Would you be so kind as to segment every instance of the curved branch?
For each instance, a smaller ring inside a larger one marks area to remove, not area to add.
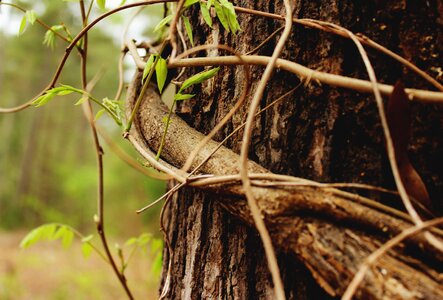
[[[350,89],[365,93],[373,93],[373,88],[369,81],[333,74],[313,70],[297,63],[283,59],[277,59],[276,67],[299,76],[303,79],[308,78],[328,85]],[[264,56],[250,55],[252,56],[241,56],[241,59],[235,56],[205,57],[190,58],[170,61],[168,67],[171,68],[197,66],[222,65],[238,65],[244,63],[252,65],[261,65],[265,66],[270,62],[270,57]],[[443,92],[437,92],[415,89],[408,88],[404,90],[408,95],[410,100],[428,103],[434,103],[443,104]],[[378,88],[383,95],[390,95],[393,90],[393,86],[379,83]]]
[[[274,244],[279,250],[296,255],[311,271],[318,282],[330,295],[341,295],[364,259],[379,247],[390,234],[397,234],[413,225],[410,221],[386,214],[364,204],[355,202],[355,195],[330,188],[306,186],[284,188],[253,186],[252,191],[263,214]],[[375,298],[388,297],[399,294],[402,287],[414,293],[420,293],[427,298],[436,298],[443,297],[442,279],[438,275],[439,271],[396,250],[379,261],[380,268],[373,268],[368,274],[368,279],[360,291]],[[149,158],[149,148],[157,150],[164,127],[162,118],[167,112],[167,107],[161,103],[159,96],[152,87],[147,92],[131,132],[130,141],[135,143],[140,152]],[[177,180],[192,185],[193,181],[186,180],[186,174],[180,173],[179,167],[185,162],[188,155],[204,136],[190,127],[174,114],[170,125],[162,156],[161,168],[171,167],[171,175],[177,174]],[[250,225],[254,224],[241,185],[237,181],[228,184],[220,185],[215,184],[202,187],[215,193],[227,195],[221,204],[224,208]],[[202,168],[202,172],[217,175],[237,175],[239,171],[239,155],[222,146]],[[424,246],[429,256],[434,260],[443,261],[443,255],[434,249],[421,234],[411,238],[410,243]],[[139,93],[140,77],[136,77],[128,93],[128,102],[131,106]],[[194,166],[217,146],[216,142],[211,141],[201,151],[197,157]],[[251,161],[247,164],[250,173],[269,173],[266,169]],[[353,228],[361,228],[353,230],[346,227],[351,222]],[[355,296],[362,297],[362,293]]]

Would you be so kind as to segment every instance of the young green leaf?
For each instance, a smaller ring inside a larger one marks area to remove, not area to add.
[[[69,248],[72,243],[73,237],[74,239],[74,234],[71,230],[67,228],[66,232],[65,232],[63,237],[62,238],[62,244],[65,249]]]
[[[158,61],[156,65],[156,73],[157,83],[160,94],[162,93],[163,88],[166,81],[168,71],[167,67],[167,63],[166,60],[159,56],[158,59]]]
[[[234,34],[241,29],[239,24],[237,20],[237,16],[233,4],[227,0],[220,0],[220,3],[225,16],[228,22],[230,29]]]
[[[189,20],[190,19],[185,16],[182,16],[183,22],[184,20],[185,29],[190,40],[192,46],[194,46],[194,42],[193,38],[192,27]]]
[[[45,94],[39,97],[31,103],[36,107],[39,107],[44,105],[54,98],[56,94],[54,93],[45,93]]]
[[[37,18],[36,12],[32,10],[27,10],[26,13],[26,18],[28,22],[32,25],[34,25],[35,22]]]
[[[83,242],[81,243],[86,243],[91,241],[94,237],[92,234],[90,235],[89,235],[85,237],[83,237],[81,241]]]
[[[185,94],[177,93],[176,95],[175,93],[174,100],[178,101],[191,99],[191,98],[195,96],[195,94]]]
[[[51,30],[47,30],[44,37],[43,44],[53,49],[55,45],[55,33]]]
[[[120,6],[124,5],[126,2],[126,0],[122,0],[119,5]]]
[[[151,251],[154,252],[160,251],[160,253],[163,248],[163,241],[160,239],[153,239],[151,243]]]
[[[138,242],[138,238],[134,237],[133,237],[129,239],[125,242],[124,246],[125,245],[126,246],[130,246]]]
[[[69,232],[69,229],[65,226],[60,226],[57,231],[54,235],[53,237],[54,241],[56,239],[62,239],[65,235],[68,230]]]
[[[219,70],[221,68],[219,67],[215,67],[217,68],[210,69],[196,74],[184,81],[178,93],[179,94],[184,90],[189,87],[193,85],[198,84],[215,76]]]
[[[200,2],[200,7],[201,13],[203,17],[204,20],[209,27],[212,28],[212,18],[209,11],[208,7],[204,4]],[[209,4],[209,1],[208,2]]]
[[[56,225],[54,224],[45,224],[34,229],[26,235],[23,239],[20,244],[21,249],[25,249],[38,242],[44,239],[53,239],[54,234],[56,230]]]
[[[152,235],[147,233],[145,233],[141,234],[138,238],[138,244],[139,246],[143,246],[147,245],[148,242],[151,241],[152,237]]]
[[[104,109],[100,109],[102,110],[99,110],[95,116],[94,120],[97,121],[103,114],[106,110]]]
[[[84,257],[87,258],[89,257],[93,250],[93,248],[88,242],[84,242],[81,247],[81,250]]]
[[[185,8],[190,6],[200,1],[201,0],[186,0],[184,4],[184,6]]]
[[[227,18],[226,14],[225,16],[225,11],[218,1],[214,1],[214,6],[216,13],[217,16],[219,20],[225,29],[229,32],[230,30],[229,24]]]
[[[29,247],[34,244],[40,240],[39,228],[35,228],[25,236],[22,240],[20,244],[20,248],[25,249]]]
[[[40,228],[40,237],[41,239],[45,239],[52,240],[54,237],[57,227],[57,225],[55,224],[45,224],[47,225],[42,225]]]
[[[151,271],[154,276],[159,277],[161,273],[162,267],[162,260],[163,260],[162,256],[162,252],[158,252],[154,260]]]
[[[74,105],[78,106],[79,105],[80,105],[86,101],[87,99],[88,101],[88,97],[86,96],[84,96],[80,98]]]
[[[169,15],[164,18],[158,23],[154,29],[154,32],[156,32],[160,30],[162,28],[168,23],[172,20],[173,16],[172,14],[170,15]]]
[[[26,16],[23,16],[21,20],[21,21],[18,33],[17,35],[19,36],[23,34],[26,28],[27,23],[27,19]]]
[[[148,75],[154,62],[156,55],[150,55],[150,56],[146,63],[143,73],[142,79],[142,83],[144,82]]]
[[[98,7],[102,10],[105,10],[106,2],[106,0],[97,0],[97,2],[96,2]]]

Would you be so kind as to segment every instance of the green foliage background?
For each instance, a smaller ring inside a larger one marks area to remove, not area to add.
[[[93,216],[96,210],[96,191],[97,187],[95,155],[89,127],[80,107],[73,105],[79,96],[71,95],[58,98],[42,108],[30,108],[19,113],[0,115],[0,227],[5,229],[22,228],[32,228],[45,222],[63,222],[84,231],[94,231]],[[0,107],[11,107],[26,102],[44,88],[52,77],[67,44],[59,39],[53,51],[42,44],[45,29],[36,24],[32,27],[28,25],[26,32],[21,36],[9,35],[0,29]],[[111,234],[133,236],[145,231],[156,231],[158,211],[152,210],[141,216],[135,216],[135,210],[160,196],[164,189],[164,183],[148,179],[129,167],[112,153],[104,142],[106,222]],[[97,98],[114,97],[117,87],[117,64],[120,46],[97,26],[89,35],[89,55],[88,76],[90,80],[97,72],[104,72],[93,93]],[[37,5],[45,13],[37,15],[50,25],[65,23],[74,35],[80,28],[75,3],[47,1],[13,1],[29,9]],[[59,82],[80,87],[79,77],[80,65],[78,56],[74,53],[70,58]],[[114,138],[119,144],[136,157],[129,145],[120,138],[121,130],[105,115],[99,122]],[[120,22],[125,21],[120,15],[104,22]],[[24,14],[12,8],[13,17],[20,19]],[[146,13],[157,15],[158,9]]]

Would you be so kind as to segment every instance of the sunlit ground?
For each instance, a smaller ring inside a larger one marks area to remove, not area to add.
[[[89,258],[83,258],[79,241],[75,242],[70,248],[64,249],[59,242],[40,242],[25,250],[19,249],[20,240],[25,236],[26,232],[9,232],[1,231],[0,236],[0,300],[41,299],[127,299],[110,267],[104,263],[99,256],[93,253]],[[157,289],[159,278],[152,271],[153,253],[143,253],[139,251],[133,257],[127,270],[127,274],[129,285],[136,299],[154,299],[158,297]]]

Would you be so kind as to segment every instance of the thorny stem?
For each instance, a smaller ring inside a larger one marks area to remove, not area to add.
[[[96,127],[93,118],[93,112],[91,102],[88,100],[82,104],[85,115],[89,122],[93,138],[97,160],[98,182],[97,205],[98,215],[96,222],[97,230],[107,257],[110,264],[126,293],[129,299],[133,299],[132,294],[128,287],[126,279],[122,271],[120,272],[109,248],[105,232],[104,219],[104,183],[103,160],[104,153],[99,141]],[[87,64],[88,42],[88,35],[86,31],[83,38],[83,50],[80,54],[81,58],[81,78],[83,91],[87,89]],[[85,11],[84,0],[79,1],[83,25],[83,28],[87,27],[88,20]]]

